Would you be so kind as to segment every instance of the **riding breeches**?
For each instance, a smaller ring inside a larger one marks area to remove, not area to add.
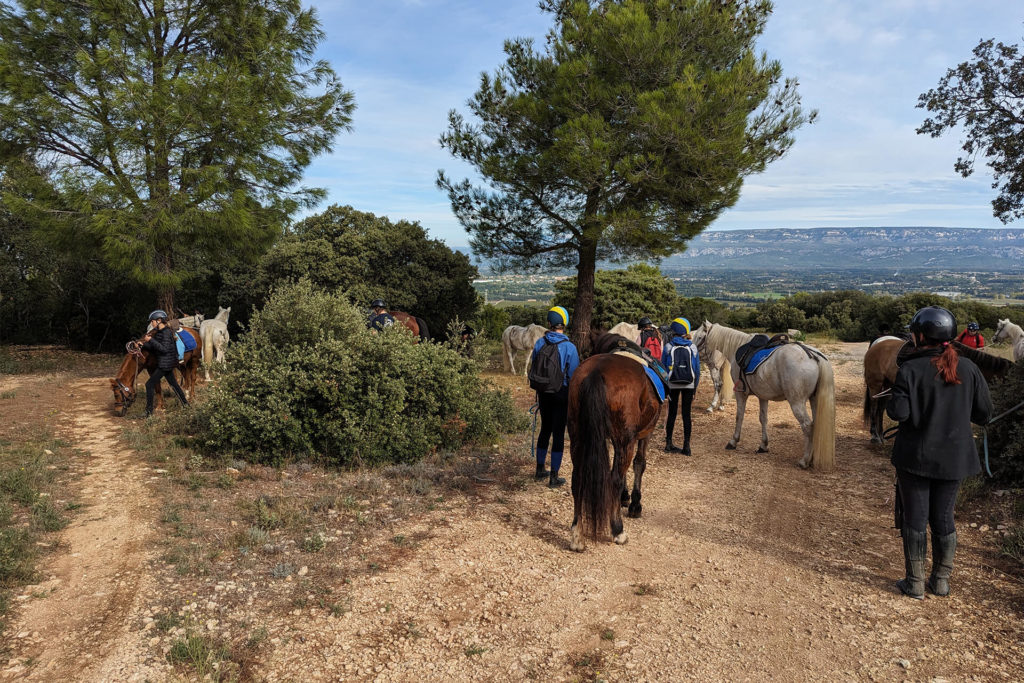
[[[961,480],[945,480],[922,477],[906,472],[897,470],[900,494],[903,507],[903,521],[904,527],[920,532],[925,532],[929,523],[933,533],[942,536],[955,532],[954,517],[954,507]]]
[[[564,385],[561,391],[554,393],[538,393],[538,400],[541,425],[537,443],[537,449],[547,451],[549,438],[551,441],[550,453],[563,453],[568,407],[568,390]]]
[[[691,436],[691,411],[692,403],[695,393],[695,389],[669,389],[669,405],[668,414],[666,422],[666,433],[669,438],[673,434],[677,411],[681,408],[684,434],[684,441],[688,443]]]
[[[146,414],[153,413],[155,394],[159,389],[161,378],[166,378],[168,383],[183,405],[188,405],[188,402],[182,389],[178,383],[173,370],[156,369],[152,371],[150,377],[146,383],[146,393],[147,399]]]

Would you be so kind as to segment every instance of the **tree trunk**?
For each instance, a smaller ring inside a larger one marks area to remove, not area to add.
[[[596,241],[584,238],[581,243],[577,273],[577,286],[575,307],[571,326],[572,330],[572,339],[579,351],[581,358],[590,354],[591,342],[590,335],[594,304],[594,297],[597,245]]]
[[[174,304],[175,306],[175,289],[171,286],[161,287],[158,293],[158,307],[167,313],[169,319],[176,318]]]

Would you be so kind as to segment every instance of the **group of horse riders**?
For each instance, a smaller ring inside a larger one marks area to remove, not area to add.
[[[568,411],[568,385],[580,361],[577,348],[565,333],[570,314],[564,307],[554,306],[547,313],[548,331],[535,343],[529,377],[531,386],[537,393],[537,402],[541,425],[536,445],[536,480],[542,481],[546,478],[551,489],[566,483],[559,473],[563,456],[564,440]],[[638,320],[639,336],[634,341],[649,364],[657,367],[667,390],[669,413],[667,418],[665,451],[691,456],[691,406],[700,376],[700,360],[698,351],[690,337],[690,322],[684,317],[677,317],[666,327],[665,340],[648,316]],[[673,443],[674,425],[681,406],[684,437],[682,448]],[[550,470],[546,466],[550,452]]]

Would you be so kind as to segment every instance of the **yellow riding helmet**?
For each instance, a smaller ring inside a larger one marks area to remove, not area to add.
[[[691,328],[690,322],[686,318],[680,317],[673,320],[671,326],[673,331],[679,334],[687,335],[690,334]]]
[[[569,315],[567,310],[563,307],[559,306],[551,307],[547,314],[547,320],[550,326],[561,325],[568,326],[569,322]]]

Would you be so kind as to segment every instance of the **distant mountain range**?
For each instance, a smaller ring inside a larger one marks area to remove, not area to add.
[[[1024,271],[1024,229],[1006,228],[982,229],[922,227],[854,227],[846,228],[772,229],[706,231],[692,240],[684,253],[664,259],[661,264],[664,271],[699,268],[706,269],[750,270],[778,269],[849,270],[877,269],[881,270],[926,269],[965,271]],[[470,253],[469,247],[456,247],[461,251]]]

